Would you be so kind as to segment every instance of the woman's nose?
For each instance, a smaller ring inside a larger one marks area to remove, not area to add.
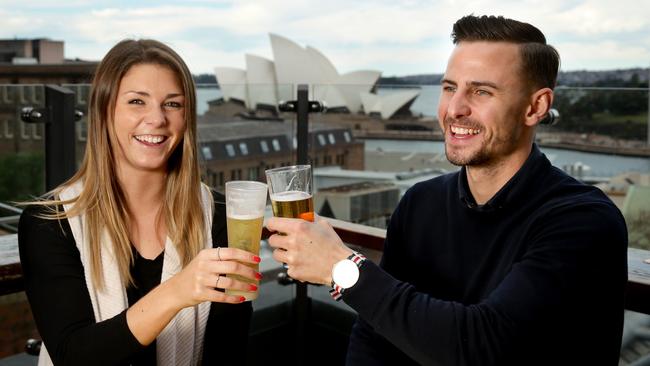
[[[164,108],[161,106],[153,106],[147,113],[145,121],[146,123],[158,126],[167,124],[166,123],[166,117]]]

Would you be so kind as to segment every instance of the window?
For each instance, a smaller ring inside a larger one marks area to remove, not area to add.
[[[14,136],[13,128],[13,124],[11,120],[9,119],[5,119],[4,122],[4,136],[7,138],[13,138]]]
[[[42,129],[44,129],[43,124],[33,124],[32,127],[32,137],[36,140],[41,140],[42,138]]]
[[[13,91],[16,89],[11,88],[7,85],[5,85],[0,88],[0,93],[2,96],[2,101],[6,104],[13,104],[14,102],[12,95],[13,97]]]
[[[292,140],[293,149],[295,149],[293,150],[297,149],[297,138],[294,136]]]
[[[234,157],[235,155],[235,150],[233,145],[231,144],[226,144],[225,147],[227,154],[230,157]]]
[[[20,134],[22,139],[26,140],[30,139],[30,135],[28,133],[28,129],[32,127],[34,125],[29,126],[25,123],[23,122],[19,122],[20,128]]]
[[[249,168],[248,169],[248,179],[251,180],[257,180],[259,175],[259,167],[251,167]]]
[[[329,133],[328,136],[329,143],[333,145],[336,143],[335,137],[333,133]]]
[[[87,124],[84,120],[80,122],[75,124],[75,129],[77,133],[77,140],[80,141],[86,141],[87,137]]]
[[[212,160],[213,158],[211,150],[209,146],[203,146],[202,149],[202,151],[204,159],[208,160]]]
[[[224,175],[223,171],[220,171],[218,174],[218,186],[223,186],[224,184]]]
[[[280,149],[281,149],[279,140],[274,138],[272,141],[272,143],[274,151],[280,151]]]
[[[332,161],[331,156],[327,155],[324,156],[324,160],[323,164],[326,165],[324,166],[331,165]]]
[[[347,143],[350,143],[351,141],[351,137],[349,132],[347,131],[345,131],[344,134],[344,138]]]
[[[324,136],[325,135],[319,134],[317,136],[319,143],[321,146],[325,146],[326,145],[326,141]]]
[[[261,140],[260,143],[260,147],[263,153],[267,153],[269,152],[269,148],[268,144],[266,140]]]
[[[248,148],[246,143],[245,142],[241,142],[240,144],[239,142],[239,147],[242,154],[243,155],[245,156],[248,155]]]

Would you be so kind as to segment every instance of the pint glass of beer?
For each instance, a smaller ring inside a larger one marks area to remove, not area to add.
[[[230,181],[225,184],[228,246],[241,249],[259,255],[260,243],[266,203],[267,184],[253,181]],[[225,290],[228,295],[244,296],[247,301],[257,298],[258,292],[252,292],[232,290]],[[228,275],[228,276],[244,282],[255,283],[255,282],[237,275]],[[245,264],[259,271],[259,264]]]
[[[300,218],[309,221],[314,221],[314,211],[312,193],[312,178],[310,165],[296,165],[267,170],[266,171],[267,180],[274,216],[278,217],[293,218]]]

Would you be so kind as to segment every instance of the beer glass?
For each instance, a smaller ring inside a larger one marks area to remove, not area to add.
[[[226,208],[228,247],[237,248],[259,255],[260,243],[266,203],[266,199],[267,185],[256,181],[231,181],[225,183],[226,201]],[[225,292],[230,295],[242,296],[246,298],[246,301],[256,299],[258,295],[257,291],[253,292],[233,290],[230,289]],[[229,275],[227,276],[244,282],[256,284],[256,282],[246,278],[236,275]],[[259,264],[245,264],[259,272]]]
[[[273,213],[275,217],[296,218],[300,218],[309,221],[314,221],[314,210],[312,192],[312,177],[310,165],[296,165],[266,170],[267,181],[272,205]]]

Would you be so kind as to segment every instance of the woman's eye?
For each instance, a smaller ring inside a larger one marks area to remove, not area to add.
[[[172,102],[168,102],[164,104],[166,105],[164,106],[177,109],[182,108],[182,104],[178,102],[170,101]]]
[[[143,105],[144,103],[145,102],[140,99],[132,99],[127,102],[130,104]]]

